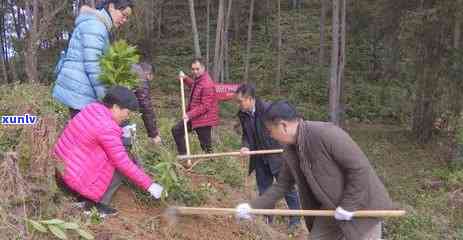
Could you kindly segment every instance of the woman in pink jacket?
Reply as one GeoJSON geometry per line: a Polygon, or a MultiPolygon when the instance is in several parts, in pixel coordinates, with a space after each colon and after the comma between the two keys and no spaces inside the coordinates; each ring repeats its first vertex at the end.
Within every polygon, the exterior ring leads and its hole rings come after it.
{"type": "Polygon", "coordinates": [[[89,211],[94,205],[102,216],[113,215],[117,214],[117,210],[109,206],[112,196],[121,184],[122,174],[142,189],[149,191],[151,195],[157,199],[162,195],[163,187],[156,183],[138,166],[129,157],[126,150],[121,141],[122,130],[119,124],[128,118],[130,111],[138,110],[138,101],[133,92],[124,87],[118,86],[109,89],[102,102],[92,103],[86,106],[73,118],[69,122],[54,147],[54,153],[57,159],[64,164],[64,170],[56,175],[64,187],[87,201],[85,208],[89,211]]]}

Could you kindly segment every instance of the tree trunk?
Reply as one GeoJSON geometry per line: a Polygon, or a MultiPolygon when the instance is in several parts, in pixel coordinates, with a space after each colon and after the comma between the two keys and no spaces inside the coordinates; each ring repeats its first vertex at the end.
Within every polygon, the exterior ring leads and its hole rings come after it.
{"type": "Polygon", "coordinates": [[[40,41],[43,34],[47,32],[55,17],[59,12],[63,10],[66,5],[66,1],[62,1],[59,6],[51,10],[50,9],[50,2],[45,1],[33,0],[26,0],[26,8],[32,9],[26,12],[28,19],[28,26],[25,43],[24,59],[25,61],[25,69],[28,80],[28,82],[35,83],[39,81],[38,61],[37,57],[37,53],[40,46],[40,41]]]}
{"type": "MultiPolygon", "coordinates": [[[[416,43],[417,47],[416,60],[416,67],[417,71],[416,78],[416,97],[413,117],[412,128],[416,138],[419,143],[428,143],[432,138],[433,128],[433,124],[435,117],[437,102],[441,96],[439,88],[439,80],[443,78],[441,75],[443,66],[444,50],[447,46],[444,38],[447,34],[445,28],[442,27],[442,23],[423,14],[421,20],[420,24],[416,31],[417,31],[416,43]]],[[[420,12],[425,12],[423,1],[420,12]]],[[[434,8],[432,4],[429,8],[434,8]]]]}
{"type": "MultiPolygon", "coordinates": [[[[6,34],[5,19],[5,15],[3,11],[1,11],[0,14],[0,29],[2,29],[0,33],[0,48],[1,66],[2,76],[5,84],[9,82],[8,69],[8,57],[6,44],[7,44],[6,34]]],[[[4,6],[5,2],[2,2],[2,8],[6,10],[6,6],[4,6]]]]}
{"type": "Polygon", "coordinates": [[[159,11],[157,20],[158,40],[158,44],[160,44],[162,39],[162,25],[163,9],[164,3],[162,0],[158,7],[159,8],[158,12],[159,11]]]}
{"type": "Polygon", "coordinates": [[[320,0],[321,6],[320,28],[320,40],[319,59],[320,72],[321,74],[324,67],[325,61],[325,30],[326,16],[327,0],[320,0]]]}
{"type": "Polygon", "coordinates": [[[221,48],[223,39],[224,17],[224,0],[219,0],[218,11],[217,23],[216,34],[215,47],[214,58],[214,62],[213,77],[215,81],[218,81],[220,76],[221,68],[222,65],[221,60],[221,48]]]}
{"type": "Polygon", "coordinates": [[[232,6],[233,0],[228,0],[228,4],[227,15],[225,21],[225,25],[224,30],[225,28],[224,35],[224,39],[223,49],[224,55],[223,53],[224,59],[224,66],[223,70],[224,82],[229,82],[229,42],[230,40],[229,33],[230,19],[232,6]]]}
{"type": "Polygon", "coordinates": [[[18,39],[21,39],[22,37],[21,25],[20,18],[21,20],[20,11],[22,10],[18,7],[14,8],[13,3],[11,7],[10,5],[10,9],[13,22],[15,29],[16,34],[18,39]]]}
{"type": "Polygon", "coordinates": [[[192,28],[194,44],[195,57],[198,58],[202,57],[201,56],[201,52],[199,42],[199,36],[196,22],[195,9],[194,4],[194,0],[189,0],[190,14],[192,24],[192,28]]]}
{"type": "Polygon", "coordinates": [[[269,31],[270,19],[272,15],[272,9],[271,11],[270,1],[272,0],[266,0],[265,5],[265,12],[266,12],[265,16],[264,20],[265,19],[264,23],[265,29],[265,35],[267,36],[269,35],[269,31]]]}
{"type": "MultiPolygon", "coordinates": [[[[9,82],[8,75],[8,71],[7,71],[5,62],[3,58],[1,60],[1,68],[3,80],[4,85],[5,84],[9,82]]],[[[2,53],[3,55],[3,50],[2,53]]]]}
{"type": "Polygon", "coordinates": [[[457,50],[460,48],[461,34],[461,23],[463,19],[463,15],[460,9],[462,9],[463,10],[461,6],[463,5],[463,0],[457,0],[457,6],[456,6],[458,10],[457,10],[455,18],[454,34],[453,45],[454,49],[457,50]]]}
{"type": "MultiPolygon", "coordinates": [[[[449,120],[449,124],[452,128],[454,135],[454,140],[452,146],[452,155],[450,159],[450,163],[455,166],[463,164],[463,144],[457,139],[458,133],[461,129],[461,122],[460,118],[462,109],[461,96],[460,96],[463,89],[463,84],[459,81],[459,77],[457,73],[457,69],[461,67],[461,60],[459,61],[454,56],[453,61],[453,65],[451,73],[450,78],[452,86],[449,90],[451,95],[451,109],[452,115],[449,120]]],[[[455,22],[454,29],[453,48],[454,54],[458,57],[462,55],[460,55],[461,27],[461,22],[463,19],[463,15],[461,9],[463,4],[463,0],[457,0],[455,3],[455,22]]]]}
{"type": "Polygon", "coordinates": [[[342,89],[343,89],[345,61],[346,55],[345,57],[346,41],[346,24],[347,0],[342,0],[341,21],[341,46],[339,55],[340,57],[339,61],[339,65],[337,77],[338,77],[337,86],[338,110],[337,108],[338,120],[338,124],[341,125],[343,124],[344,111],[344,107],[342,105],[342,93],[343,93],[342,89]]]}
{"type": "Polygon", "coordinates": [[[28,80],[25,82],[31,83],[35,83],[39,82],[39,75],[37,61],[37,53],[36,48],[33,43],[29,42],[26,47],[27,50],[24,53],[25,65],[25,69],[28,80]]]}
{"type": "Polygon", "coordinates": [[[303,4],[303,0],[289,0],[288,3],[288,4],[290,8],[291,9],[295,9],[302,8],[303,4]]]}
{"type": "Polygon", "coordinates": [[[417,89],[414,112],[413,117],[413,126],[412,128],[418,142],[421,143],[425,143],[429,141],[432,137],[432,133],[433,117],[434,114],[433,107],[434,109],[432,97],[429,93],[431,89],[429,87],[429,82],[434,80],[431,79],[433,74],[432,71],[428,71],[424,58],[417,67],[418,74],[417,75],[417,89]]]}
{"type": "Polygon", "coordinates": [[[277,25],[278,45],[278,49],[277,62],[277,66],[276,81],[277,79],[276,86],[278,95],[282,94],[281,93],[280,89],[281,83],[281,57],[282,39],[281,20],[281,0],[278,0],[277,3],[277,10],[278,14],[277,21],[277,25]]]}
{"type": "Polygon", "coordinates": [[[37,35],[38,35],[39,11],[39,4],[38,0],[26,0],[27,7],[32,5],[32,11],[30,11],[29,19],[30,25],[28,35],[26,41],[24,55],[25,65],[25,69],[28,80],[27,82],[31,83],[35,83],[39,81],[37,61],[37,47],[38,49],[37,43],[39,39],[37,35]]]}
{"type": "MultiPolygon", "coordinates": [[[[453,100],[452,106],[452,110],[455,120],[457,126],[458,122],[462,107],[461,102],[461,98],[460,96],[462,88],[459,78],[461,76],[455,76],[456,74],[450,77],[455,86],[450,89],[452,96],[451,102],[453,100]]],[[[460,51],[461,31],[461,22],[463,19],[463,15],[460,9],[463,3],[463,0],[457,0],[455,8],[456,9],[455,18],[455,24],[453,32],[453,50],[456,57],[460,51]]],[[[458,66],[457,58],[454,58],[453,69],[456,72],[458,68],[463,66],[458,66]]]]}
{"type": "Polygon", "coordinates": [[[142,37],[142,41],[143,45],[139,46],[142,51],[143,51],[145,55],[144,57],[147,59],[152,59],[152,55],[154,47],[153,34],[152,27],[154,24],[153,20],[154,18],[154,1],[146,1],[144,6],[140,9],[141,13],[144,18],[142,22],[141,21],[141,26],[140,28],[143,32],[142,37]]]}
{"type": "Polygon", "coordinates": [[[244,81],[248,82],[249,80],[249,69],[250,55],[252,39],[252,28],[253,24],[254,4],[255,0],[251,0],[250,5],[249,15],[248,30],[247,45],[246,49],[245,66],[244,81]]]}
{"type": "Polygon", "coordinates": [[[220,34],[221,34],[221,38],[219,54],[219,62],[218,81],[222,83],[224,82],[224,44],[226,40],[225,33],[225,27],[224,29],[225,22],[225,18],[224,20],[220,34]]]}
{"type": "MultiPolygon", "coordinates": [[[[1,69],[2,73],[3,81],[5,84],[9,82],[7,67],[6,68],[7,62],[7,54],[5,54],[5,50],[4,45],[5,45],[2,32],[1,34],[0,32],[0,41],[1,47],[0,47],[1,65],[1,69]]],[[[3,31],[6,31],[4,27],[3,29],[3,20],[1,24],[3,31]]],[[[1,18],[3,19],[3,17],[1,18]]]]}
{"type": "Polygon", "coordinates": [[[233,9],[232,15],[233,23],[233,39],[238,41],[241,40],[241,34],[240,27],[241,17],[242,1],[237,0],[235,4],[236,5],[233,9]]]}
{"type": "Polygon", "coordinates": [[[339,10],[340,0],[333,0],[332,30],[332,43],[331,66],[331,74],[329,86],[329,105],[330,121],[334,123],[335,125],[339,125],[339,116],[338,112],[339,106],[339,98],[338,94],[339,92],[338,88],[339,88],[338,84],[339,62],[339,24],[339,10]]]}
{"type": "Polygon", "coordinates": [[[463,15],[461,9],[463,4],[463,0],[457,0],[455,6],[456,11],[455,14],[455,18],[453,42],[453,54],[458,57],[453,57],[453,66],[452,66],[450,79],[452,82],[452,87],[449,89],[452,97],[450,98],[451,103],[452,119],[451,119],[454,124],[455,128],[460,126],[459,125],[460,114],[462,110],[461,96],[460,96],[463,89],[463,84],[459,80],[460,76],[457,76],[457,69],[462,66],[458,65],[461,64],[461,59],[460,62],[456,59],[462,56],[458,54],[462,51],[460,50],[461,34],[461,23],[463,19],[463,15]]]}
{"type": "Polygon", "coordinates": [[[206,16],[207,14],[207,18],[206,25],[207,23],[206,30],[206,68],[209,69],[210,61],[209,62],[210,54],[210,0],[207,0],[207,10],[206,16]]]}

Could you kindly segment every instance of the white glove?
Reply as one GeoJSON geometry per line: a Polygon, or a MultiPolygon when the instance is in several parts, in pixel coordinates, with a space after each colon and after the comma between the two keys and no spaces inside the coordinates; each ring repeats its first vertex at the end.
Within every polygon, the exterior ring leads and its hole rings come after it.
{"type": "Polygon", "coordinates": [[[248,203],[244,203],[240,204],[235,208],[236,212],[236,217],[240,219],[251,219],[251,217],[250,212],[252,208],[251,207],[248,203]]]}
{"type": "Polygon", "coordinates": [[[160,198],[163,191],[163,187],[161,185],[154,183],[148,188],[148,190],[153,197],[157,199],[159,199],[160,198]]]}
{"type": "Polygon", "coordinates": [[[136,131],[136,124],[130,124],[132,125],[128,125],[122,128],[123,132],[123,137],[127,138],[131,138],[134,134],[136,131]]]}
{"type": "Polygon", "coordinates": [[[354,214],[353,212],[350,212],[343,209],[342,207],[338,206],[336,209],[335,214],[334,216],[336,220],[346,221],[350,221],[352,218],[354,214]]]}
{"type": "Polygon", "coordinates": [[[179,72],[179,77],[182,78],[186,77],[185,76],[184,72],[182,71],[179,72]]]}

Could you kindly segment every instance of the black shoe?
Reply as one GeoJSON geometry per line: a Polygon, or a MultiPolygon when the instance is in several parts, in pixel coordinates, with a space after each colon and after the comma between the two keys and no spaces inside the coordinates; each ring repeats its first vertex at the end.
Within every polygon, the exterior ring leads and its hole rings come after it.
{"type": "Polygon", "coordinates": [[[117,215],[118,213],[117,209],[111,207],[107,205],[101,203],[97,203],[87,202],[84,208],[84,213],[87,215],[91,215],[92,213],[92,209],[96,209],[98,213],[99,217],[103,218],[117,215]]]}
{"type": "Polygon", "coordinates": [[[118,213],[117,209],[111,207],[107,205],[99,203],[98,203],[95,205],[100,215],[100,217],[105,218],[105,217],[114,216],[118,214],[118,213]]]}
{"type": "Polygon", "coordinates": [[[96,205],[95,203],[90,201],[85,201],[87,202],[84,202],[83,208],[84,212],[86,215],[90,215],[92,210],[95,206],[96,209],[96,205]]]}

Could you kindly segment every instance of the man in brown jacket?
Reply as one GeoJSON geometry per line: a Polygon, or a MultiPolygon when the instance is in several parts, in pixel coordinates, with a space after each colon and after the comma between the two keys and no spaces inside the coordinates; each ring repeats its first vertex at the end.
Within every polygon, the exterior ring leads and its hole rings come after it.
{"type": "Polygon", "coordinates": [[[334,218],[326,217],[305,217],[306,225],[310,233],[309,239],[316,240],[343,240],[376,240],[381,238],[381,219],[375,218],[353,218],[353,212],[359,210],[383,210],[392,208],[392,202],[384,186],[376,174],[365,155],[358,146],[344,130],[330,123],[303,121],[292,106],[285,101],[280,101],[272,104],[263,115],[265,124],[272,137],[281,143],[286,144],[285,151],[285,160],[281,168],[278,183],[274,185],[261,196],[254,200],[250,204],[244,203],[237,206],[237,215],[241,218],[250,218],[249,212],[250,208],[273,208],[276,202],[283,197],[285,193],[291,190],[291,186],[296,183],[298,187],[302,209],[310,210],[317,209],[336,209],[334,218]]]}

